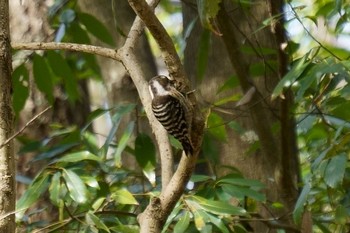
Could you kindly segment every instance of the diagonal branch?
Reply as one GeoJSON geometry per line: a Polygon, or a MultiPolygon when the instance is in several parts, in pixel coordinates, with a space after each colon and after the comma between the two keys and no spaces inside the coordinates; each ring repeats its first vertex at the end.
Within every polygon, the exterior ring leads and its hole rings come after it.
{"type": "MultiPolygon", "coordinates": [[[[183,193],[185,185],[189,180],[194,168],[195,164],[201,145],[204,126],[204,122],[199,109],[196,109],[192,124],[192,141],[194,145],[194,153],[193,157],[189,157],[183,156],[177,169],[169,184],[163,188],[159,197],[153,198],[144,212],[140,214],[138,220],[141,227],[140,233],[159,232],[160,233],[166,220],[183,193]]],[[[160,47],[164,61],[171,77],[175,79],[183,91],[189,82],[185,74],[183,67],[177,54],[173,43],[170,37],[151,9],[144,0],[129,0],[129,4],[133,8],[135,12],[143,21],[160,47]]],[[[133,77],[132,70],[129,70],[131,77],[133,77]]],[[[126,62],[133,60],[131,56],[126,62]]],[[[153,115],[150,119],[150,121],[155,117],[153,115]]],[[[145,108],[151,107],[145,105],[145,108]]]]}

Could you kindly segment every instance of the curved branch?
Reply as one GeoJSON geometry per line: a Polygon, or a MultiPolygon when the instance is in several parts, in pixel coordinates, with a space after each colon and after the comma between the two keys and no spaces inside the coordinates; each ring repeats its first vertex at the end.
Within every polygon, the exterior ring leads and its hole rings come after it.
{"type": "Polygon", "coordinates": [[[162,56],[170,76],[171,77],[177,80],[180,86],[185,88],[189,83],[186,78],[185,72],[175,48],[171,38],[167,32],[146,2],[147,1],[141,0],[143,1],[135,0],[129,0],[130,5],[138,16],[142,19],[156,41],[162,53],[162,56]]]}
{"type": "Polygon", "coordinates": [[[92,54],[99,55],[105,57],[110,58],[117,61],[121,61],[121,57],[120,56],[116,50],[103,47],[84,44],[70,43],[44,42],[34,42],[28,43],[12,42],[11,45],[13,49],[22,50],[66,50],[78,52],[82,52],[92,54]]]}
{"type": "MultiPolygon", "coordinates": [[[[142,214],[140,214],[138,220],[141,226],[141,233],[158,232],[160,233],[166,220],[183,193],[186,184],[189,180],[194,168],[197,157],[200,150],[204,126],[204,122],[198,106],[195,105],[196,101],[193,97],[192,101],[197,109],[194,113],[192,125],[192,140],[194,148],[194,155],[191,157],[182,156],[179,166],[168,185],[162,189],[160,196],[152,199],[150,203],[142,214]]],[[[160,47],[164,61],[167,67],[170,76],[176,80],[182,90],[185,90],[189,82],[185,74],[183,67],[177,54],[173,43],[170,37],[151,9],[144,0],[129,0],[129,4],[133,8],[135,12],[143,21],[160,47]]],[[[154,119],[153,112],[151,115],[150,122],[154,119]]],[[[124,62],[131,62],[128,60],[133,60],[131,57],[124,62]]],[[[129,70],[131,77],[136,78],[130,73],[134,70],[129,70]]],[[[129,56],[133,54],[130,52],[129,56]]],[[[145,107],[151,107],[145,105],[145,107]]]]}

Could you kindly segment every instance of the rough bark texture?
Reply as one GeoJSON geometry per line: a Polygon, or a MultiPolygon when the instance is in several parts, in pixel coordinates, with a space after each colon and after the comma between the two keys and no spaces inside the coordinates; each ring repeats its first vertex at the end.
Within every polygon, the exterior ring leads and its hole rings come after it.
{"type": "MultiPolygon", "coordinates": [[[[10,41],[9,26],[9,9],[8,0],[1,0],[0,3],[0,142],[4,141],[12,135],[13,131],[13,116],[11,95],[12,87],[11,75],[12,67],[10,41]]],[[[13,143],[11,142],[0,150],[0,216],[2,216],[12,212],[15,210],[15,161],[13,147],[13,143]]],[[[11,215],[0,220],[0,233],[10,233],[15,232],[15,219],[13,213],[11,215]]]]}
{"type": "MultiPolygon", "coordinates": [[[[217,16],[216,22],[222,36],[211,35],[211,44],[206,72],[206,76],[197,89],[204,103],[213,103],[224,95],[215,95],[218,88],[231,76],[235,74],[239,80],[240,88],[229,93],[224,93],[228,96],[241,91],[245,93],[253,86],[256,90],[249,103],[237,109],[233,104],[228,104],[223,107],[232,115],[220,114],[227,121],[235,120],[247,131],[256,136],[260,143],[260,148],[251,154],[246,153],[254,141],[254,137],[251,141],[227,127],[228,133],[227,143],[220,144],[219,160],[221,164],[235,166],[247,177],[261,180],[267,187],[265,191],[268,202],[281,202],[285,208],[278,210],[272,209],[269,204],[259,206],[256,210],[262,218],[277,218],[285,223],[292,224],[291,215],[298,192],[296,186],[298,179],[297,159],[293,119],[290,111],[291,99],[280,102],[271,102],[269,97],[275,85],[284,74],[288,60],[285,55],[281,54],[281,44],[284,40],[283,28],[263,27],[262,22],[273,15],[281,13],[281,6],[271,6],[269,1],[256,1],[247,7],[224,0],[221,5],[221,9],[217,16]],[[258,77],[253,77],[250,72],[252,66],[259,63],[263,64],[266,72],[258,77]],[[264,48],[274,49],[275,53],[266,55],[262,52],[264,48]],[[253,48],[252,53],[244,52],[244,46],[253,48]],[[267,61],[274,61],[279,64],[272,67],[267,61]],[[277,126],[278,130],[273,130],[277,126]]],[[[196,77],[196,65],[193,55],[198,53],[200,37],[203,31],[198,21],[188,39],[185,54],[185,68],[193,83],[197,82],[196,77]]],[[[185,28],[197,16],[197,10],[195,6],[195,1],[184,1],[184,16],[185,28]]],[[[255,232],[263,232],[267,224],[263,223],[254,223],[255,232]]],[[[228,172],[221,168],[217,175],[224,175],[228,172]]]]}

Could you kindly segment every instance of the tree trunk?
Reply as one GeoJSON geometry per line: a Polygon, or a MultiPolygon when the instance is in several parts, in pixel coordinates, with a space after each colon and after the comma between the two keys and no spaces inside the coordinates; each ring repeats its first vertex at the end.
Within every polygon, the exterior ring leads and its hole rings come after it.
{"type": "MultiPolygon", "coordinates": [[[[246,135],[254,135],[250,140],[226,126],[228,137],[226,143],[219,144],[220,150],[219,158],[221,164],[235,166],[248,178],[260,179],[266,186],[266,195],[268,204],[260,206],[255,210],[261,218],[278,218],[282,223],[293,224],[291,216],[298,193],[297,184],[299,176],[294,129],[294,123],[290,109],[292,102],[289,95],[286,100],[270,102],[271,93],[279,80],[285,73],[287,66],[286,56],[280,48],[284,40],[283,26],[276,29],[274,25],[263,27],[262,22],[274,15],[282,13],[281,1],[278,1],[280,7],[271,5],[273,1],[255,2],[247,7],[227,1],[223,1],[216,20],[217,26],[222,36],[211,34],[211,45],[209,49],[209,55],[205,78],[197,89],[206,103],[213,103],[224,96],[223,94],[216,95],[216,91],[230,77],[235,73],[241,87],[225,95],[227,96],[242,91],[243,95],[253,88],[255,92],[247,104],[238,108],[233,103],[222,106],[229,110],[232,115],[226,115],[218,112],[226,122],[234,120],[245,130],[246,135]],[[263,65],[265,70],[258,75],[253,76],[250,71],[255,65],[263,65]],[[260,148],[248,155],[246,153],[255,141],[259,140],[260,148]],[[283,209],[275,210],[270,203],[278,203],[283,203],[283,209]],[[265,48],[276,51],[271,54],[263,54],[265,48]],[[249,47],[254,53],[244,52],[244,48],[249,47]]],[[[204,31],[198,21],[188,39],[185,54],[185,67],[194,84],[196,76],[196,65],[192,55],[198,54],[200,37],[204,31]]],[[[185,1],[184,6],[184,29],[195,19],[197,12],[194,7],[195,1],[185,1]]],[[[254,224],[255,232],[263,232],[265,228],[275,228],[263,222],[254,224]]],[[[220,169],[217,175],[225,175],[228,171],[220,169]]],[[[281,26],[283,22],[278,22],[281,26]]]]}
{"type": "MultiPolygon", "coordinates": [[[[11,53],[9,27],[9,9],[8,0],[0,0],[0,46],[0,103],[0,145],[13,134],[13,116],[11,95],[12,89],[12,82],[11,78],[12,68],[11,53]]],[[[15,210],[15,160],[14,156],[13,143],[10,142],[0,149],[0,216],[3,216],[12,212],[15,210]]],[[[10,233],[15,232],[15,218],[14,214],[10,214],[7,218],[0,217],[0,233],[10,233]]]]}

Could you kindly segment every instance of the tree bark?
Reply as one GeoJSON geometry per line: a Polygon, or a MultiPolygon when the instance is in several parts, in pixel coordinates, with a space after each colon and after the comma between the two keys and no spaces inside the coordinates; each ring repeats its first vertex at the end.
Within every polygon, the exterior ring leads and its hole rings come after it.
{"type": "MultiPolygon", "coordinates": [[[[288,62],[287,55],[282,53],[281,44],[285,42],[283,26],[283,22],[279,22],[278,29],[274,25],[263,27],[262,22],[272,16],[282,14],[281,2],[267,1],[256,1],[247,7],[224,0],[220,6],[220,10],[215,21],[222,36],[211,35],[211,43],[205,77],[202,82],[198,85],[197,89],[203,99],[202,103],[213,103],[219,99],[242,91],[242,96],[254,87],[255,92],[250,101],[237,109],[234,103],[229,103],[223,106],[231,115],[224,114],[217,112],[226,122],[235,121],[248,132],[257,136],[260,145],[259,149],[248,155],[246,153],[252,144],[236,132],[226,127],[228,137],[225,143],[219,143],[219,159],[221,164],[230,165],[238,168],[248,178],[258,179],[267,185],[265,192],[268,203],[278,202],[283,204],[283,209],[277,210],[268,205],[260,205],[256,210],[262,218],[277,218],[283,222],[292,225],[291,213],[298,194],[297,184],[299,176],[296,145],[295,140],[295,127],[290,108],[292,103],[290,96],[286,100],[271,102],[270,95],[278,81],[285,73],[288,62]],[[234,73],[237,77],[240,87],[228,93],[216,95],[216,91],[234,73]],[[264,64],[265,73],[257,77],[250,74],[253,64],[264,64]],[[267,48],[277,51],[271,54],[264,54],[263,50],[267,48]],[[277,65],[271,67],[267,61],[277,61],[277,65]],[[243,52],[248,47],[252,49],[253,53],[243,52]],[[278,131],[272,129],[278,125],[278,131]]],[[[197,68],[193,55],[198,53],[200,40],[203,30],[198,21],[188,39],[185,54],[185,66],[187,74],[191,77],[192,83],[197,83],[196,76],[197,68]]],[[[196,8],[195,1],[184,1],[184,29],[194,20],[198,13],[196,8]]],[[[255,232],[260,232],[269,227],[262,223],[254,223],[255,232]]],[[[227,174],[226,169],[220,169],[216,174],[220,176],[227,174]]]]}
{"type": "MultiPolygon", "coordinates": [[[[12,89],[12,79],[11,81],[12,66],[10,40],[9,27],[9,5],[8,0],[0,0],[0,79],[0,144],[3,142],[13,134],[13,122],[14,116],[13,116],[11,95],[12,89]]],[[[15,210],[15,162],[13,146],[13,142],[7,143],[7,145],[0,149],[0,216],[2,216],[12,212],[15,210]]],[[[15,232],[15,218],[14,214],[11,214],[4,218],[0,218],[0,233],[10,233],[15,232]]]]}

